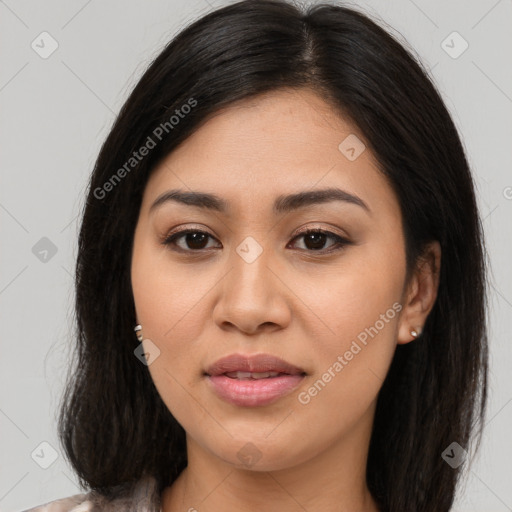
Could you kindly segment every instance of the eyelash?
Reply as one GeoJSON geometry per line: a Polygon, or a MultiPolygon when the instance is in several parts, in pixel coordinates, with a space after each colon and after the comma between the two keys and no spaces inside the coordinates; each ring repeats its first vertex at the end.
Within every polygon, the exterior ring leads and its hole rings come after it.
{"type": "MultiPolygon", "coordinates": [[[[310,234],[323,234],[337,242],[327,249],[312,250],[302,249],[301,250],[309,253],[325,255],[338,251],[351,244],[352,242],[332,232],[317,228],[310,228],[301,232],[294,237],[292,241],[310,234]]],[[[176,240],[190,233],[198,233],[206,235],[211,238],[215,238],[209,233],[199,229],[190,228],[173,233],[165,237],[161,243],[166,246],[175,245],[176,240]]],[[[210,249],[184,249],[179,247],[169,249],[178,252],[200,253],[210,249]]]]}

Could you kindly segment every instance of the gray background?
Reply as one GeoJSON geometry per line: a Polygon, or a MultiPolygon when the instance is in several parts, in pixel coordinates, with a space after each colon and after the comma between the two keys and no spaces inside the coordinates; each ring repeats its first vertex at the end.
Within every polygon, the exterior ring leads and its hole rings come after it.
{"type": "MultiPolygon", "coordinates": [[[[149,62],[180,27],[227,2],[218,0],[132,2],[87,0],[37,2],[0,0],[0,36],[1,40],[0,91],[1,168],[0,207],[1,234],[0,291],[1,322],[0,453],[0,511],[17,510],[80,492],[71,469],[64,460],[57,441],[55,419],[70,355],[70,337],[73,331],[73,275],[79,212],[84,200],[85,186],[100,146],[123,102],[149,62]],[[45,30],[58,42],[58,49],[45,59],[30,46],[34,40],[43,52],[40,35],[45,30]]],[[[512,400],[510,325],[508,321],[512,314],[511,234],[512,192],[511,152],[512,136],[512,66],[512,0],[452,1],[401,0],[392,2],[373,0],[350,3],[385,23],[402,41],[406,39],[430,70],[462,136],[475,177],[492,267],[489,310],[491,358],[490,403],[482,450],[469,471],[454,510],[461,512],[499,512],[512,510],[511,430],[512,400]],[[459,56],[465,41],[470,46],[459,56]],[[451,35],[456,30],[463,39],[451,35]]],[[[51,49],[50,40],[45,36],[44,51],[51,49]]]]}

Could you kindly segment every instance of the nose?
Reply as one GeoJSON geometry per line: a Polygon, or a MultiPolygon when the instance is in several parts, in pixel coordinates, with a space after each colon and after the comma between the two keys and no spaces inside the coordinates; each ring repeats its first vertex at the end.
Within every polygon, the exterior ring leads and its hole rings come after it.
{"type": "Polygon", "coordinates": [[[215,288],[217,294],[213,311],[213,318],[216,324],[223,330],[238,330],[248,335],[254,335],[262,331],[269,332],[285,328],[290,323],[291,313],[290,308],[291,302],[290,297],[292,293],[286,283],[282,271],[270,249],[263,248],[256,240],[249,237],[232,252],[227,260],[226,272],[224,277],[215,288]]]}

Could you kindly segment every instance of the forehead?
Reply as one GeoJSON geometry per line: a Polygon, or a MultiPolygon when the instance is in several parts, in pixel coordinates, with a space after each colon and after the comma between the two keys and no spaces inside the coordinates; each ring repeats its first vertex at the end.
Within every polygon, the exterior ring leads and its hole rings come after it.
{"type": "Polygon", "coordinates": [[[307,190],[337,187],[364,198],[365,203],[378,203],[398,207],[393,191],[380,171],[376,160],[364,143],[364,138],[359,129],[334,111],[333,107],[310,89],[282,89],[237,102],[213,114],[153,171],[146,187],[143,208],[148,209],[153,201],[168,189],[208,192],[224,197],[233,211],[245,208],[263,208],[266,203],[272,208],[276,196],[307,190]],[[353,159],[354,151],[350,152],[351,147],[355,148],[357,158],[353,159]]]}

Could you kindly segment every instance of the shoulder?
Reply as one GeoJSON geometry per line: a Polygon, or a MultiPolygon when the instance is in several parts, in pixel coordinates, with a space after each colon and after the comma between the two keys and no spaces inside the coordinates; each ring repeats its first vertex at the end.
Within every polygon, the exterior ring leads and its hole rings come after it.
{"type": "Polygon", "coordinates": [[[158,492],[156,480],[152,477],[146,476],[132,485],[125,485],[125,492],[117,498],[107,499],[102,495],[92,490],[84,494],[77,494],[52,501],[23,511],[24,512],[122,512],[129,510],[140,512],[160,512],[160,497],[158,492]]]}
{"type": "Polygon", "coordinates": [[[62,498],[28,509],[22,512],[90,512],[92,509],[92,503],[88,498],[88,494],[77,494],[69,497],[62,498]]]}

